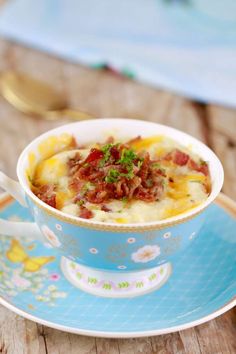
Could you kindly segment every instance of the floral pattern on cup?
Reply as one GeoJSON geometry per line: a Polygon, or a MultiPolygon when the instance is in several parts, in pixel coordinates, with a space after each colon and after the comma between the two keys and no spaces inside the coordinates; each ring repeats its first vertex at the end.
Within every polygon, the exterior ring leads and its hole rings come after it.
{"type": "Polygon", "coordinates": [[[95,248],[90,248],[89,251],[91,254],[97,254],[98,252],[99,251],[95,248]]]}
{"type": "Polygon", "coordinates": [[[163,239],[164,237],[166,239],[171,237],[171,232],[167,232],[163,235],[163,239]]]}
{"type": "MultiPolygon", "coordinates": [[[[0,296],[8,296],[10,300],[17,296],[22,292],[27,293],[26,292],[30,293],[33,299],[44,303],[48,306],[58,306],[57,299],[67,297],[67,292],[61,291],[60,286],[55,286],[56,282],[55,281],[60,279],[61,275],[56,272],[50,272],[45,263],[39,270],[33,272],[25,270],[24,265],[20,262],[16,262],[7,258],[6,255],[10,248],[10,239],[2,236],[0,244],[0,296]]],[[[21,246],[25,249],[34,248],[34,249],[38,247],[38,243],[31,244],[30,245],[26,238],[21,241],[21,246]]],[[[28,304],[28,308],[32,311],[35,307],[32,304],[28,304]]],[[[41,256],[40,252],[36,255],[39,257],[41,256]]],[[[43,258],[45,255],[42,255],[43,258]]]]}
{"type": "Polygon", "coordinates": [[[57,273],[53,273],[49,275],[49,279],[52,281],[58,281],[60,279],[60,275],[57,273]]]}
{"type": "Polygon", "coordinates": [[[133,237],[131,237],[127,239],[127,243],[131,244],[136,242],[136,239],[133,237]]]}
{"type": "Polygon", "coordinates": [[[117,268],[121,270],[123,270],[127,268],[125,265],[119,265],[117,268]]]}
{"type": "Polygon", "coordinates": [[[62,231],[62,226],[60,224],[56,224],[55,226],[58,231],[62,231]]]}
{"type": "Polygon", "coordinates": [[[25,289],[29,288],[31,285],[31,283],[29,279],[23,277],[21,273],[22,273],[20,269],[14,269],[12,273],[11,283],[12,281],[12,283],[16,288],[24,290],[25,289]]]}
{"type": "Polygon", "coordinates": [[[48,241],[53,247],[57,247],[57,248],[61,246],[61,243],[55,234],[48,226],[44,225],[43,225],[41,229],[42,232],[45,237],[48,241]]]}
{"type": "Polygon", "coordinates": [[[132,253],[131,258],[134,262],[139,263],[146,263],[153,260],[160,255],[160,247],[157,245],[147,245],[138,249],[136,252],[132,253]]]}

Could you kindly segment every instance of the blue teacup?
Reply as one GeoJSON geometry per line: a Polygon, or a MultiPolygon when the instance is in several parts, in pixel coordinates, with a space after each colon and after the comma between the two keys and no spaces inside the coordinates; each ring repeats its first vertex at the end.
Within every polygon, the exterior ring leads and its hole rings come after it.
{"type": "Polygon", "coordinates": [[[1,234],[18,237],[28,235],[48,243],[57,249],[63,257],[61,265],[64,274],[70,282],[84,290],[97,295],[119,297],[140,295],[160,287],[168,278],[171,273],[171,267],[170,262],[173,256],[185,249],[197,235],[205,219],[205,210],[214,200],[220,192],[224,177],[222,165],[214,153],[200,141],[180,131],[166,126],[144,121],[125,119],[96,119],[66,125],[47,132],[34,140],[23,151],[18,161],[17,168],[18,182],[13,181],[2,173],[0,173],[0,185],[19,201],[23,205],[29,208],[36,223],[19,223],[10,221],[0,220],[1,234]],[[206,201],[192,209],[164,220],[132,224],[118,224],[84,219],[66,214],[44,203],[32,193],[28,177],[32,174],[35,166],[40,160],[56,153],[62,149],[73,135],[80,144],[91,142],[103,141],[108,134],[122,139],[142,135],[142,137],[154,135],[164,135],[189,148],[208,162],[211,177],[212,189],[210,194],[206,201]]]}

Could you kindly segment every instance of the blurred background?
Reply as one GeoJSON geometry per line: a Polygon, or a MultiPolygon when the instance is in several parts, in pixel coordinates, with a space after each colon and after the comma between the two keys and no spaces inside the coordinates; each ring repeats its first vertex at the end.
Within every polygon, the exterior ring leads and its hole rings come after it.
{"type": "MultiPolygon", "coordinates": [[[[0,0],[0,170],[16,179],[16,164],[19,154],[30,141],[45,131],[72,121],[87,114],[96,117],[116,117],[139,118],[168,125],[184,131],[201,140],[216,152],[223,164],[225,173],[224,193],[236,200],[236,0],[44,0],[0,0]]],[[[158,342],[162,352],[175,353],[194,353],[235,353],[235,312],[231,311],[219,318],[196,329],[159,337],[158,342]]],[[[24,328],[27,333],[24,340],[32,344],[32,352],[36,352],[36,347],[46,348],[47,342],[51,349],[58,343],[59,349],[55,353],[71,346],[72,336],[48,328],[46,337],[41,326],[18,321],[8,311],[1,308],[2,323],[14,323],[13,337],[17,331],[22,335],[24,328]]],[[[101,339],[101,353],[114,352],[117,345],[120,353],[149,353],[146,339],[109,342],[101,339]]],[[[73,336],[75,353],[95,353],[94,338],[73,336]]],[[[2,338],[2,351],[7,350],[11,337],[2,338]]],[[[18,344],[13,342],[14,352],[23,353],[18,344]]]]}
{"type": "Polygon", "coordinates": [[[1,137],[0,168],[14,175],[16,161],[19,153],[28,142],[43,131],[72,120],[71,113],[63,108],[69,108],[87,112],[92,116],[141,118],[167,124],[184,130],[202,140],[212,148],[223,161],[227,177],[224,189],[231,197],[236,196],[236,188],[233,182],[236,172],[235,144],[236,126],[236,4],[234,0],[129,0],[43,0],[39,1],[25,0],[6,0],[0,2],[0,43],[1,87],[2,94],[10,103],[2,97],[0,101],[0,131],[1,137]],[[27,89],[23,84],[26,74],[29,79],[36,79],[51,86],[44,91],[34,83],[28,82],[27,89]],[[4,76],[6,72],[21,73],[17,83],[9,83],[4,76]],[[25,103],[21,104],[25,94],[31,109],[25,109],[25,103]],[[50,117],[46,112],[53,109],[57,113],[50,117]],[[10,159],[5,156],[5,147],[9,149],[10,159]],[[42,105],[43,113],[35,108],[38,104],[42,105]],[[9,148],[9,140],[14,142],[9,148]],[[54,92],[61,94],[55,97],[54,92]]]}
{"type": "Polygon", "coordinates": [[[126,76],[153,86],[168,89],[201,101],[208,101],[235,106],[236,102],[236,2],[232,0],[130,0],[43,0],[39,1],[25,0],[9,0],[2,11],[0,21],[0,33],[5,37],[44,51],[65,59],[97,68],[108,67],[126,76]]]}

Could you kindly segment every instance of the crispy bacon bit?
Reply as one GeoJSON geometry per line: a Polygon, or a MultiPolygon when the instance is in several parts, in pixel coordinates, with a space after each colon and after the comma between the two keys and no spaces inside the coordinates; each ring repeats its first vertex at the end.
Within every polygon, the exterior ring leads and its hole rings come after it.
{"type": "Polygon", "coordinates": [[[118,149],[116,149],[118,148],[114,146],[110,148],[110,153],[113,158],[115,159],[113,160],[119,160],[120,157],[120,153],[118,149]]]}
{"type": "Polygon", "coordinates": [[[69,185],[71,189],[72,188],[79,196],[80,193],[83,189],[86,182],[84,181],[82,181],[77,178],[72,178],[69,185]]]}
{"type": "Polygon", "coordinates": [[[195,161],[190,158],[188,162],[188,167],[193,170],[196,170],[197,172],[198,166],[198,165],[195,161]]]}
{"type": "Polygon", "coordinates": [[[107,212],[111,212],[112,210],[105,205],[102,205],[101,208],[101,210],[107,212]]]}
{"type": "Polygon", "coordinates": [[[78,148],[76,140],[74,136],[72,136],[70,147],[73,148],[78,148]]]}
{"type": "Polygon", "coordinates": [[[164,157],[164,160],[167,161],[171,161],[173,157],[173,156],[172,152],[167,153],[164,157]]]}
{"type": "Polygon", "coordinates": [[[139,187],[137,192],[136,195],[137,199],[139,199],[148,202],[153,202],[160,199],[163,193],[164,189],[164,188],[163,184],[159,184],[149,189],[147,188],[139,187]]]}
{"type": "Polygon", "coordinates": [[[89,219],[93,217],[93,215],[92,211],[83,206],[81,206],[80,209],[79,217],[80,215],[80,217],[85,219],[89,219]]]}
{"type": "Polygon", "coordinates": [[[172,161],[176,164],[180,166],[183,166],[187,164],[189,160],[189,155],[177,149],[176,149],[165,155],[164,160],[168,161],[172,161]]]}
{"type": "Polygon", "coordinates": [[[129,140],[126,144],[129,145],[133,146],[131,145],[138,142],[142,139],[141,136],[138,136],[134,138],[129,140]]]}
{"type": "Polygon", "coordinates": [[[165,172],[160,167],[156,168],[155,161],[151,160],[149,153],[139,154],[134,151],[126,144],[115,144],[109,143],[100,147],[100,149],[92,149],[90,153],[86,159],[78,164],[78,168],[74,175],[70,174],[71,178],[70,184],[77,194],[76,200],[82,199],[86,202],[98,204],[102,204],[102,210],[106,211],[105,203],[115,199],[121,200],[124,198],[128,200],[137,199],[148,201],[154,201],[160,199],[164,192],[163,181],[166,177],[165,172]],[[84,184],[88,183],[92,183],[92,187],[84,191],[84,184]]]}
{"type": "MultiPolygon", "coordinates": [[[[175,148],[163,157],[156,160],[152,160],[148,152],[135,152],[132,148],[132,144],[141,140],[140,135],[125,144],[121,143],[114,143],[114,139],[110,137],[105,145],[99,144],[97,148],[92,148],[84,161],[78,152],[68,162],[69,187],[73,189],[75,196],[73,202],[79,206],[79,216],[86,219],[93,218],[93,212],[86,207],[86,203],[99,204],[101,209],[106,212],[112,211],[105,205],[110,201],[115,200],[125,200],[128,202],[132,200],[141,200],[147,202],[153,202],[159,200],[165,195],[166,181],[173,183],[174,179],[168,175],[162,166],[168,165],[167,161],[178,166],[186,166],[190,169],[202,173],[207,177],[204,185],[207,193],[210,193],[210,186],[209,171],[207,163],[203,161],[197,163],[187,154],[175,148]]],[[[52,207],[56,208],[56,187],[53,185],[44,185],[40,187],[34,187],[33,191],[40,199],[52,207]]]]}
{"type": "Polygon", "coordinates": [[[142,182],[141,178],[137,176],[135,176],[130,182],[129,184],[128,197],[129,200],[132,199],[133,195],[135,194],[142,182]]]}
{"type": "Polygon", "coordinates": [[[150,160],[149,153],[145,153],[144,157],[143,162],[140,169],[138,174],[141,178],[142,181],[145,181],[147,177],[149,168],[150,166],[150,160]]]}
{"type": "Polygon", "coordinates": [[[73,158],[70,158],[67,164],[69,169],[70,175],[72,175],[78,170],[80,161],[81,159],[81,155],[77,152],[73,158]]]}
{"type": "Polygon", "coordinates": [[[191,169],[204,174],[205,176],[209,176],[209,169],[207,163],[204,161],[200,162],[200,164],[196,163],[194,160],[189,157],[189,155],[177,149],[175,149],[175,150],[167,154],[164,158],[164,160],[168,161],[172,161],[176,164],[180,166],[184,166],[186,165],[191,169]]]}
{"type": "Polygon", "coordinates": [[[204,174],[205,176],[209,176],[209,169],[207,163],[204,161],[203,161],[199,164],[197,164],[194,160],[190,159],[188,162],[188,166],[189,168],[198,172],[200,172],[204,174]]]}
{"type": "Polygon", "coordinates": [[[205,163],[203,163],[199,166],[198,171],[199,172],[200,172],[204,174],[205,176],[209,176],[209,169],[207,164],[205,163]]]}
{"type": "Polygon", "coordinates": [[[85,197],[90,203],[100,204],[104,202],[108,199],[108,192],[105,190],[100,190],[100,188],[98,187],[95,189],[87,192],[87,193],[85,197]]]}
{"type": "Polygon", "coordinates": [[[182,166],[186,165],[189,159],[189,155],[177,149],[174,151],[173,162],[180,166],[182,166]]]}
{"type": "Polygon", "coordinates": [[[98,149],[94,148],[93,148],[88,156],[85,160],[85,163],[89,163],[93,162],[97,160],[100,160],[104,155],[102,151],[98,149]]]}
{"type": "Polygon", "coordinates": [[[56,208],[56,194],[54,190],[55,189],[54,185],[44,185],[42,186],[37,188],[35,187],[34,193],[37,197],[50,206],[56,208]]]}

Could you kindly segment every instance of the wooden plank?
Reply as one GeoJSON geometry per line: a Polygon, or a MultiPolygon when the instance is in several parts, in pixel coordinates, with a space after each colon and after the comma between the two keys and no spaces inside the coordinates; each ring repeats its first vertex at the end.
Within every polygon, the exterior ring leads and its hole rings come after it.
{"type": "Polygon", "coordinates": [[[233,144],[236,143],[236,110],[234,109],[224,107],[215,105],[209,105],[208,109],[211,120],[211,127],[216,131],[229,138],[227,139],[233,143],[233,144]]]}
{"type": "Polygon", "coordinates": [[[236,307],[235,307],[230,311],[229,311],[222,316],[219,317],[215,319],[215,324],[218,331],[218,339],[221,344],[222,348],[222,351],[224,351],[224,353],[228,353],[232,354],[236,353],[236,307]]]}
{"type": "Polygon", "coordinates": [[[209,106],[210,121],[213,146],[214,150],[219,157],[223,165],[225,174],[225,180],[223,188],[224,192],[233,199],[236,199],[236,182],[235,184],[236,176],[236,111],[231,109],[214,106],[209,106]]]}
{"type": "Polygon", "coordinates": [[[168,106],[172,98],[172,94],[154,89],[125,78],[115,76],[107,71],[101,70],[93,70],[77,65],[67,63],[64,67],[64,74],[67,79],[67,88],[69,95],[71,104],[75,109],[80,103],[85,105],[82,107],[91,112],[96,116],[107,117],[114,117],[141,118],[149,120],[163,120],[168,106]]]}
{"type": "MultiPolygon", "coordinates": [[[[0,100],[0,121],[2,132],[0,146],[1,144],[0,155],[0,169],[6,172],[7,171],[13,178],[15,175],[15,169],[17,160],[20,153],[29,142],[39,134],[63,123],[63,121],[54,122],[50,122],[34,118],[20,113],[11,106],[1,97],[0,100]],[[6,157],[6,149],[8,153],[6,157]]],[[[35,61],[33,56],[33,64],[31,61],[31,57],[30,53],[34,54],[35,58],[37,57],[36,52],[29,51],[19,46],[16,46],[0,40],[0,45],[2,57],[0,61],[0,71],[11,68],[26,71],[29,67],[28,74],[33,75],[33,76],[41,72],[45,72],[46,68],[54,70],[54,74],[56,70],[60,70],[59,66],[54,61],[47,67],[46,63],[47,61],[43,54],[42,56],[44,59],[44,66],[40,65],[34,65],[35,61]]],[[[45,73],[45,77],[56,77],[57,75],[50,76],[50,73],[45,73]]]]}
{"type": "Polygon", "coordinates": [[[47,354],[63,354],[67,353],[72,354],[97,354],[96,347],[95,338],[77,335],[65,332],[60,331],[44,326],[43,325],[41,334],[44,337],[47,350],[47,354]]]}
{"type": "Polygon", "coordinates": [[[42,80],[52,85],[63,92],[68,98],[68,100],[74,108],[78,107],[92,112],[95,116],[130,117],[142,117],[149,120],[164,120],[168,105],[174,95],[145,86],[126,78],[118,77],[106,71],[98,71],[87,68],[81,65],[77,65],[62,61],[56,58],[34,50],[0,40],[0,45],[2,52],[2,57],[6,59],[0,62],[1,70],[8,69],[12,69],[20,71],[35,78],[42,80]]]}
{"type": "Polygon", "coordinates": [[[47,354],[44,343],[42,343],[42,338],[39,336],[37,324],[31,321],[25,320],[25,319],[6,309],[2,306],[0,306],[0,353],[7,354],[47,354]]]}
{"type": "Polygon", "coordinates": [[[160,336],[152,337],[152,342],[153,354],[171,354],[173,353],[184,354],[191,353],[187,351],[186,352],[183,342],[179,333],[177,332],[171,334],[167,334],[160,336]]]}
{"type": "Polygon", "coordinates": [[[223,190],[227,195],[233,199],[236,199],[236,182],[235,184],[236,176],[236,145],[231,146],[228,142],[228,138],[220,133],[216,131],[212,131],[212,137],[214,149],[216,153],[222,162],[225,174],[225,179],[224,183],[223,190]]]}
{"type": "Polygon", "coordinates": [[[119,339],[118,341],[120,354],[129,354],[127,353],[134,354],[148,354],[153,353],[152,343],[150,338],[146,337],[147,338],[139,338],[123,339],[119,339]]]}
{"type": "Polygon", "coordinates": [[[201,351],[199,344],[198,337],[194,328],[192,328],[182,331],[179,332],[181,340],[182,340],[186,353],[197,354],[203,354],[201,351]]]}
{"type": "Polygon", "coordinates": [[[202,126],[202,122],[199,118],[200,114],[198,109],[196,109],[197,105],[192,103],[192,102],[181,97],[175,96],[170,105],[169,106],[169,110],[167,116],[166,114],[165,123],[177,129],[179,129],[205,142],[206,142],[204,136],[202,126]]]}
{"type": "Polygon", "coordinates": [[[107,354],[105,353],[114,354],[120,354],[118,340],[114,339],[96,338],[95,337],[96,345],[96,353],[99,354],[107,354]]]}
{"type": "Polygon", "coordinates": [[[217,323],[215,319],[207,323],[196,327],[195,330],[197,334],[199,345],[202,353],[206,354],[211,353],[218,354],[235,353],[234,348],[235,350],[235,339],[236,331],[234,331],[234,338],[232,343],[232,338],[229,342],[228,340],[230,337],[229,332],[224,328],[222,319],[221,318],[217,326],[217,323]],[[224,329],[222,333],[223,327],[224,329]]]}

